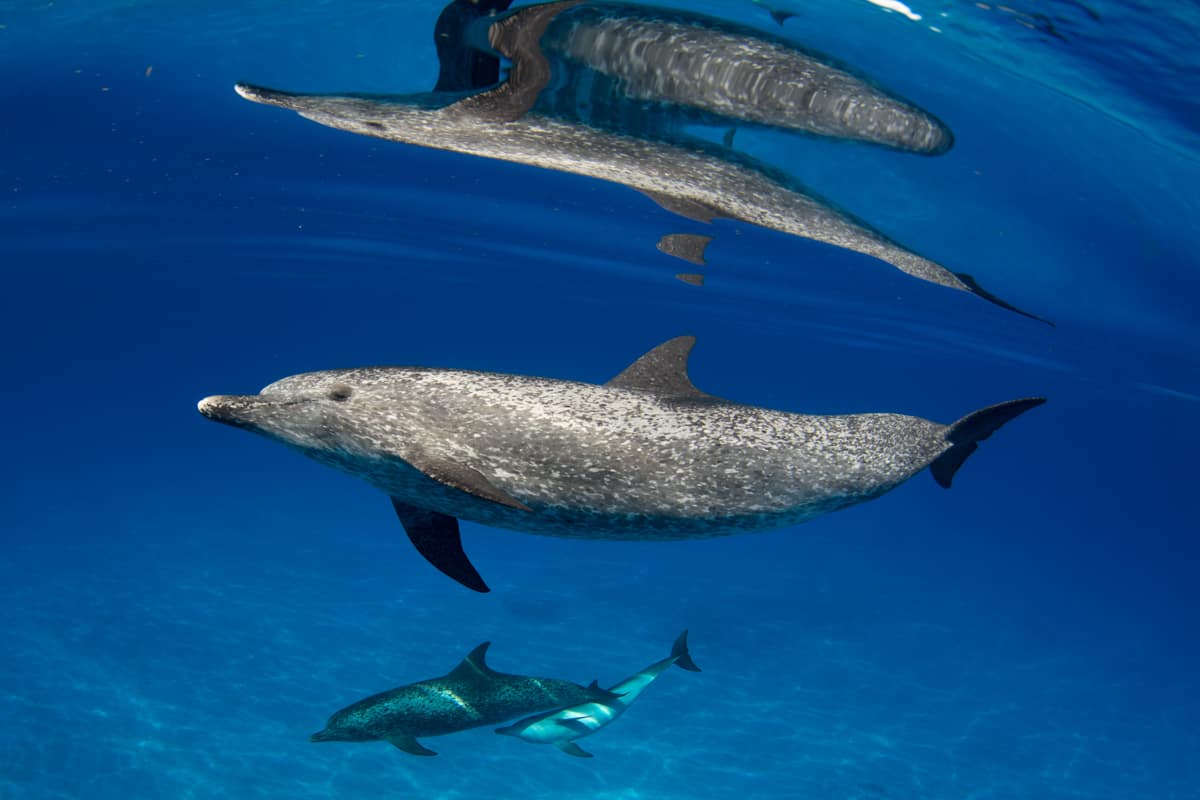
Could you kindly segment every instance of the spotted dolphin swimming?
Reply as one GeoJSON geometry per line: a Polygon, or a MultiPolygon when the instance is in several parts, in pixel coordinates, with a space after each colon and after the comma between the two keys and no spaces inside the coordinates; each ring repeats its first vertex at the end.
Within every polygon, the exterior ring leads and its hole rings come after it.
{"type": "Polygon", "coordinates": [[[676,640],[668,657],[653,663],[608,689],[614,696],[609,700],[597,700],[537,714],[496,730],[498,734],[513,736],[528,742],[540,744],[553,744],[569,755],[588,758],[593,756],[577,744],[578,739],[594,734],[620,717],[659,676],[673,665],[695,673],[700,671],[691,658],[687,644],[687,632],[685,629],[676,640]]]}
{"type": "MultiPolygon", "coordinates": [[[[544,51],[613,78],[624,95],[639,100],[670,103],[736,122],[743,122],[865,142],[924,155],[938,155],[950,150],[954,138],[946,125],[931,114],[881,88],[826,55],[805,49],[784,38],[745,26],[688,11],[592,0],[565,10],[552,21],[541,40],[544,51]]],[[[507,13],[516,15],[536,13],[537,6],[526,6],[507,13]]]]}
{"type": "Polygon", "coordinates": [[[951,270],[904,247],[866,223],[813,194],[785,174],[751,158],[698,140],[680,142],[629,135],[538,112],[536,99],[552,78],[552,68],[541,49],[540,39],[556,15],[582,1],[566,1],[533,7],[520,14],[499,17],[487,29],[490,45],[513,61],[507,79],[496,87],[473,95],[441,92],[389,97],[305,95],[238,83],[235,90],[246,100],[288,109],[322,125],[367,136],[560,171],[618,183],[639,190],[668,211],[706,223],[718,218],[741,221],[871,256],[921,280],[973,294],[1009,310],[1033,317],[981,288],[972,276],[951,270]]]}
{"type": "Polygon", "coordinates": [[[655,348],[603,385],[500,373],[421,367],[372,367],[319,371],[282,378],[255,395],[206,397],[197,406],[205,417],[276,440],[318,461],[361,478],[389,496],[405,530],[417,550],[438,569],[474,591],[489,589],[462,549],[458,520],[558,537],[630,540],[686,540],[785,527],[881,496],[927,467],[944,488],[982,440],[1013,418],[1045,401],[1027,397],[984,408],[948,425],[894,413],[814,415],[783,412],[726,401],[699,391],[689,379],[687,365],[695,339],[681,336],[655,348]]]}
{"type": "Polygon", "coordinates": [[[400,750],[416,755],[431,756],[437,754],[418,742],[418,738],[444,735],[482,726],[498,724],[522,715],[561,706],[592,702],[611,702],[615,700],[611,693],[593,684],[585,687],[563,680],[500,673],[490,668],[484,659],[490,643],[484,642],[473,650],[457,667],[446,675],[402,686],[365,698],[333,714],[323,729],[309,737],[314,742],[339,741],[352,742],[387,741],[400,750]]]}

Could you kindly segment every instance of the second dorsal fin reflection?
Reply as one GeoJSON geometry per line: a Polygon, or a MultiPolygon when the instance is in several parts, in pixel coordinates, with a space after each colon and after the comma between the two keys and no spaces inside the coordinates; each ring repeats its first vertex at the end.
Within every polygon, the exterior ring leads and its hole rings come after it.
{"type": "MultiPolygon", "coordinates": [[[[549,81],[561,82],[542,48],[542,39],[553,34],[560,17],[582,13],[591,3],[568,0],[497,14],[487,11],[477,21],[458,25],[464,37],[460,47],[479,50],[482,41],[512,62],[506,81],[466,97],[448,93],[384,98],[296,94],[244,85],[237,90],[246,99],[290,109],[325,126],[390,140],[557,170],[619,183],[641,191],[667,210],[704,222],[719,218],[737,220],[825,243],[877,258],[921,280],[971,293],[1010,310],[1014,307],[946,268],[905,248],[864,222],[816,196],[781,171],[712,143],[657,135],[655,130],[630,131],[592,125],[544,108],[547,93],[542,91],[549,81]]],[[[454,81],[484,80],[490,73],[450,48],[457,65],[454,81]]]]}

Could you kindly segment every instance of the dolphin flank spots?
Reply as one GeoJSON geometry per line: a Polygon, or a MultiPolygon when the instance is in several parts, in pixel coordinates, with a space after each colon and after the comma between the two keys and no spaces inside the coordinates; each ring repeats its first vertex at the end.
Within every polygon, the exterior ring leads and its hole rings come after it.
{"type": "Polygon", "coordinates": [[[562,680],[506,674],[491,669],[484,660],[490,643],[484,642],[473,650],[456,668],[446,675],[403,686],[368,697],[342,709],[331,716],[323,729],[310,737],[313,742],[338,741],[356,742],[386,740],[402,751],[417,755],[436,755],[417,741],[417,737],[437,736],[502,722],[524,714],[568,704],[591,702],[613,702],[611,693],[592,685],[585,687],[562,680]]]}
{"type": "Polygon", "coordinates": [[[462,549],[457,519],[544,535],[603,539],[682,540],[770,529],[799,523],[883,495],[926,467],[946,488],[965,459],[999,427],[1045,399],[1020,399],[982,409],[950,425],[892,413],[823,416],[787,413],[722,400],[695,389],[686,372],[694,338],[680,337],[660,345],[603,385],[497,373],[416,367],[371,367],[306,373],[278,380],[255,395],[207,397],[198,406],[205,417],[275,439],[318,461],[360,477],[388,495],[413,545],[439,570],[474,590],[487,592],[487,586],[462,549]]]}

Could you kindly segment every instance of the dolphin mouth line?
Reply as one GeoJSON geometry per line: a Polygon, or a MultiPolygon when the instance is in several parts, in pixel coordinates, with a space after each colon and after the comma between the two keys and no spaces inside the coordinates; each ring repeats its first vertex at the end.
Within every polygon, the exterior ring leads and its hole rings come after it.
{"type": "Polygon", "coordinates": [[[229,407],[239,401],[247,405],[252,410],[254,406],[252,402],[264,400],[268,402],[272,408],[281,408],[310,402],[310,398],[301,398],[286,400],[274,400],[269,396],[259,394],[242,396],[232,395],[217,395],[206,397],[199,401],[197,405],[198,412],[205,417],[217,422],[241,428],[252,428],[256,425],[252,420],[243,418],[230,411],[229,407]]]}

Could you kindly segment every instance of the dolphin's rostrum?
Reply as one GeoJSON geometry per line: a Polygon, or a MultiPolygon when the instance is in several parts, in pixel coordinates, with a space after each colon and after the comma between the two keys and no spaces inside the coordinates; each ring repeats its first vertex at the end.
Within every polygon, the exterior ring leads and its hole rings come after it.
{"type": "Polygon", "coordinates": [[[475,591],[488,589],[462,549],[457,519],[545,535],[602,539],[683,540],[784,527],[880,496],[928,466],[939,484],[947,487],[964,460],[999,427],[1045,399],[1025,398],[985,408],[949,425],[894,413],[823,416],[786,413],[721,400],[696,390],[687,375],[687,361],[695,339],[683,336],[658,346],[604,385],[495,373],[415,367],[374,367],[313,372],[281,379],[252,396],[210,396],[199,403],[200,412],[211,419],[256,432],[363,479],[388,494],[413,544],[437,568],[475,591]]]}

